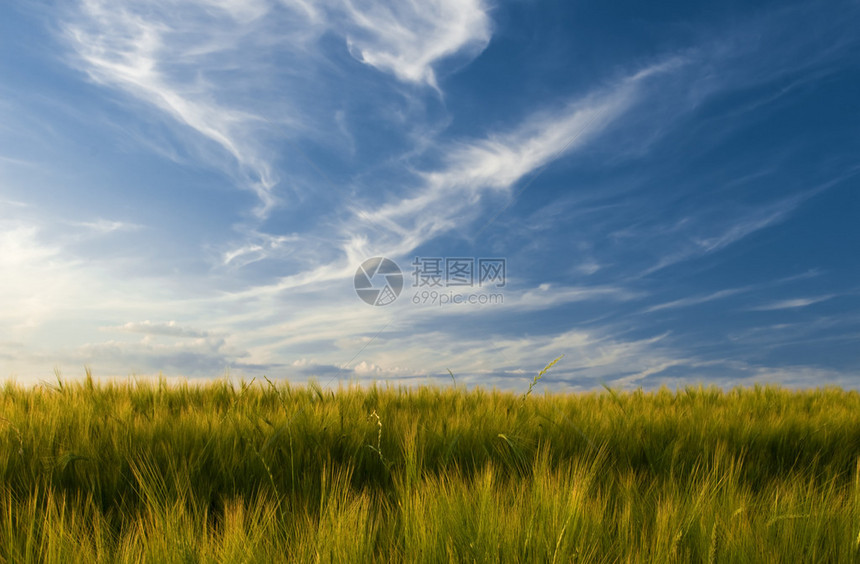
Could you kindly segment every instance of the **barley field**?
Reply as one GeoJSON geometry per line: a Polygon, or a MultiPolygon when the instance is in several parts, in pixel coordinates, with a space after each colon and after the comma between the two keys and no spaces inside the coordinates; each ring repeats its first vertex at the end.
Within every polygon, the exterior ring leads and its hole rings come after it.
{"type": "Polygon", "coordinates": [[[519,393],[451,387],[394,388],[383,385],[326,389],[315,383],[299,386],[265,380],[235,384],[225,379],[201,386],[153,382],[95,383],[89,374],[85,380],[29,387],[6,383],[0,395],[0,562],[812,562],[860,562],[860,394],[836,389],[793,391],[770,387],[728,390],[699,387],[676,390],[548,394],[532,386],[519,393]]]}

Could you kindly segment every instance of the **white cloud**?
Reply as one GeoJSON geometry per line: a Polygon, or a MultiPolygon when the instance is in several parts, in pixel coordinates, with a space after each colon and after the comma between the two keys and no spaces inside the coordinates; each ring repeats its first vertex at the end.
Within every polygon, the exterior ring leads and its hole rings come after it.
{"type": "MultiPolygon", "coordinates": [[[[276,201],[273,191],[278,179],[266,151],[256,137],[269,126],[267,118],[254,109],[254,97],[242,91],[261,78],[246,72],[242,79],[213,82],[211,76],[220,72],[234,75],[242,68],[236,54],[253,46],[252,34],[255,24],[268,9],[264,2],[239,2],[212,0],[198,0],[181,4],[168,0],[154,2],[82,0],[75,11],[69,11],[64,27],[64,36],[76,55],[74,63],[85,71],[94,82],[123,91],[137,99],[153,106],[230,154],[238,166],[236,173],[240,187],[254,191],[260,201],[257,215],[265,216],[276,201]]],[[[212,157],[210,162],[223,167],[223,159],[212,157]]],[[[279,122],[289,123],[288,115],[280,115],[279,122]]]]}
{"type": "Polygon", "coordinates": [[[119,231],[134,231],[142,228],[140,225],[128,222],[100,218],[93,221],[81,222],[69,222],[69,225],[87,230],[99,235],[103,235],[119,231]]]}
{"type": "Polygon", "coordinates": [[[750,309],[757,311],[768,311],[786,309],[794,309],[801,308],[828,300],[832,299],[836,295],[827,295],[804,298],[798,298],[782,300],[773,302],[752,308],[750,309]]]}
{"type": "Polygon", "coordinates": [[[650,313],[663,310],[687,307],[724,299],[738,295],[786,284],[797,281],[804,280],[818,276],[820,272],[816,270],[811,270],[800,274],[785,277],[764,283],[735,288],[730,288],[721,290],[705,295],[695,296],[674,300],[651,306],[641,311],[644,313],[650,313]]]}
{"type": "MultiPolygon", "coordinates": [[[[536,112],[512,130],[479,140],[461,142],[448,149],[441,169],[419,174],[419,185],[402,200],[395,200],[375,211],[357,206],[342,228],[341,256],[271,282],[223,295],[217,303],[233,312],[221,320],[234,326],[243,325],[242,339],[250,345],[254,360],[265,364],[301,348],[318,347],[325,349],[351,335],[365,335],[369,328],[392,323],[392,330],[404,323],[455,318],[468,312],[463,308],[402,308],[398,310],[372,311],[354,297],[350,283],[357,265],[366,257],[383,254],[399,260],[424,241],[458,226],[457,218],[475,214],[484,194],[510,194],[511,186],[528,174],[565,154],[583,147],[637,101],[638,85],[647,78],[668,68],[661,64],[622,80],[612,87],[568,103],[560,114],[545,110],[536,112]],[[261,312],[276,308],[289,313],[278,320],[264,321],[261,312]],[[375,226],[369,231],[363,231],[368,224],[375,226]]],[[[551,290],[505,288],[504,311],[540,311],[568,303],[599,300],[620,301],[632,299],[636,294],[623,288],[608,286],[557,286],[551,290]]],[[[260,239],[223,255],[224,263],[277,254],[260,239]]],[[[343,351],[345,358],[355,353],[351,347],[343,351]]]]}
{"type": "Polygon", "coordinates": [[[726,247],[744,238],[753,233],[784,220],[787,216],[797,205],[797,201],[790,201],[778,204],[774,210],[767,209],[757,210],[742,220],[730,226],[723,232],[714,236],[703,238],[693,239],[700,248],[702,253],[710,253],[726,247]]]}
{"type": "Polygon", "coordinates": [[[668,231],[661,226],[656,233],[639,232],[635,229],[626,229],[622,236],[645,241],[651,239],[649,246],[664,249],[668,247],[672,249],[659,258],[656,263],[644,270],[639,276],[645,276],[681,262],[717,252],[755,233],[785,221],[798,206],[803,201],[816,191],[811,189],[809,192],[749,210],[706,210],[700,217],[688,217],[668,231]],[[716,211],[721,211],[726,217],[707,217],[709,212],[712,214],[716,211]],[[661,241],[653,241],[657,237],[661,237],[661,241]]]}
{"type": "Polygon", "coordinates": [[[105,327],[104,330],[111,330],[136,333],[140,333],[148,335],[166,336],[188,338],[206,338],[210,337],[210,333],[206,331],[183,327],[172,321],[161,323],[154,323],[147,320],[140,322],[129,322],[119,326],[113,327],[105,327]]]}
{"type": "Polygon", "coordinates": [[[377,209],[353,207],[354,220],[345,227],[344,234],[360,255],[371,256],[384,253],[390,256],[406,255],[421,244],[444,232],[463,228],[465,223],[477,216],[481,198],[488,194],[498,193],[510,197],[510,189],[527,175],[560,158],[585,146],[640,100],[638,86],[646,79],[676,67],[680,63],[674,58],[670,63],[660,63],[620,80],[611,87],[572,101],[558,111],[540,110],[526,117],[520,125],[507,132],[490,135],[482,139],[457,143],[446,150],[441,169],[421,173],[421,186],[411,195],[391,202],[377,209]],[[362,228],[370,228],[376,239],[368,242],[362,228]]]}
{"type": "Polygon", "coordinates": [[[73,359],[80,365],[85,364],[92,367],[95,372],[107,376],[120,376],[132,374],[152,374],[164,371],[172,375],[216,377],[232,367],[241,367],[243,358],[247,356],[245,352],[230,346],[224,338],[194,338],[176,339],[169,342],[164,342],[151,338],[145,337],[139,341],[111,340],[82,344],[72,349],[63,351],[66,363],[73,359]]]}
{"type": "MultiPolygon", "coordinates": [[[[277,156],[263,140],[300,133],[313,136],[320,125],[297,110],[299,97],[308,96],[308,84],[316,82],[316,67],[330,67],[315,42],[328,31],[344,37],[352,53],[363,62],[406,81],[437,86],[434,65],[455,54],[477,55],[490,39],[490,22],[486,7],[480,0],[433,0],[424,4],[335,1],[312,3],[300,0],[284,0],[279,6],[267,1],[199,0],[180,2],[173,0],[80,0],[66,10],[62,28],[65,40],[75,53],[71,61],[97,83],[121,91],[195,132],[205,143],[191,141],[192,149],[207,159],[210,165],[231,174],[240,188],[253,191],[260,200],[254,214],[265,219],[280,200],[275,190],[282,177],[274,163],[277,156]],[[216,147],[232,156],[233,166],[211,150],[216,147]],[[290,62],[274,67],[276,57],[290,62]],[[271,89],[277,84],[278,96],[271,89]]],[[[175,150],[155,147],[161,153],[176,160],[175,150]]]]}
{"type": "Polygon", "coordinates": [[[607,300],[612,301],[627,301],[640,295],[623,287],[609,286],[587,286],[577,287],[560,285],[552,286],[548,284],[542,284],[536,289],[529,289],[506,298],[506,305],[520,309],[539,311],[564,304],[583,301],[607,300]]]}
{"type": "Polygon", "coordinates": [[[83,260],[68,251],[64,244],[74,244],[76,238],[54,233],[39,223],[18,221],[0,221],[0,270],[3,274],[0,296],[0,356],[4,357],[1,377],[19,376],[27,380],[46,374],[55,366],[80,368],[84,365],[94,366],[104,375],[123,375],[132,372],[156,372],[161,369],[172,369],[188,375],[193,373],[213,375],[213,370],[230,364],[238,365],[248,353],[232,346],[228,334],[222,331],[203,331],[171,322],[131,322],[107,328],[117,332],[143,335],[141,340],[102,340],[105,324],[120,318],[139,319],[146,315],[164,318],[174,314],[181,307],[182,314],[197,319],[208,309],[208,302],[197,303],[185,296],[167,292],[163,280],[123,276],[95,258],[83,260]]]}
{"type": "Polygon", "coordinates": [[[282,257],[292,251],[296,245],[290,245],[300,243],[304,240],[299,234],[274,236],[256,231],[247,235],[246,241],[241,246],[232,248],[222,253],[222,265],[227,266],[245,266],[261,260],[282,257]]]}
{"type": "Polygon", "coordinates": [[[670,346],[661,344],[666,335],[641,340],[626,340],[598,331],[588,331],[576,329],[546,336],[504,336],[491,333],[473,336],[455,335],[441,331],[432,331],[418,335],[392,330],[379,337],[361,354],[361,360],[352,367],[341,364],[331,366],[302,362],[303,374],[320,376],[323,386],[348,377],[363,380],[383,379],[398,384],[434,382],[444,384],[450,383],[449,369],[453,372],[458,383],[488,387],[495,386],[505,389],[525,389],[534,376],[550,361],[564,353],[564,358],[551,369],[543,385],[557,387],[554,383],[560,381],[577,382],[578,387],[593,388],[605,381],[627,386],[650,375],[657,374],[672,366],[693,366],[697,361],[676,356],[670,346]]]}
{"type": "Polygon", "coordinates": [[[481,0],[426,0],[419,2],[393,0],[389,2],[361,0],[343,0],[342,9],[347,17],[346,36],[350,52],[360,61],[383,71],[391,73],[402,81],[425,84],[438,89],[434,65],[447,57],[464,52],[473,57],[485,49],[491,37],[491,23],[486,4],[481,0]]]}
{"type": "MultiPolygon", "coordinates": [[[[11,157],[3,155],[0,155],[0,164],[5,164],[20,167],[32,168],[38,166],[38,164],[32,161],[11,157]]],[[[9,205],[14,205],[19,203],[17,202],[7,200],[3,200],[2,203],[9,205]]]]}
{"type": "Polygon", "coordinates": [[[679,308],[706,303],[713,301],[722,299],[752,290],[754,287],[747,287],[745,288],[738,288],[721,290],[707,295],[694,297],[683,298],[651,306],[645,309],[643,313],[649,313],[662,310],[679,308]]]}

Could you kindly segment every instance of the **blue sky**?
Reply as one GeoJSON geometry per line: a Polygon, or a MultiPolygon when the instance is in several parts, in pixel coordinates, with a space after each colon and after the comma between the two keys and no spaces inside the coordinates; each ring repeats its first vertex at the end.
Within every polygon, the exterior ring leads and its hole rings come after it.
{"type": "Polygon", "coordinates": [[[860,365],[860,103],[860,2],[643,2],[430,0],[416,3],[346,0],[13,0],[0,5],[0,372],[24,383],[82,374],[86,364],[100,377],[163,375],[196,379],[232,376],[415,384],[450,382],[449,368],[461,383],[521,390],[547,362],[563,354],[544,383],[557,390],[712,383],[723,387],[773,381],[789,387],[835,385],[857,388],[860,365]],[[421,303],[429,288],[412,284],[415,258],[504,258],[505,287],[438,286],[447,299],[501,295],[494,303],[421,303]],[[403,270],[404,288],[393,304],[364,304],[353,288],[356,269],[370,257],[388,257],[403,270]]]}

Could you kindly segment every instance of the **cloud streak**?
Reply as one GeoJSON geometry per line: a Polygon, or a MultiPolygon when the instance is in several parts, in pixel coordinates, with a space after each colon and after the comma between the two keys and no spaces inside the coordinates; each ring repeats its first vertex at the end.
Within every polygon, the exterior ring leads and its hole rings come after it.
{"type": "Polygon", "coordinates": [[[671,70],[682,63],[673,58],[632,74],[613,85],[569,102],[562,109],[537,111],[526,117],[520,125],[506,132],[492,134],[483,139],[455,142],[444,152],[440,169],[418,173],[421,184],[412,194],[374,209],[353,207],[354,219],[343,229],[350,242],[346,252],[352,262],[360,255],[370,256],[378,249],[395,256],[405,255],[423,243],[445,232],[462,229],[477,216],[483,196],[495,194],[510,197],[512,187],[533,172],[586,146],[641,100],[640,86],[650,78],[671,70]],[[349,235],[369,226],[377,241],[367,242],[364,235],[349,235]],[[372,230],[381,227],[383,233],[372,230]]]}
{"type": "Polygon", "coordinates": [[[822,295],[824,296],[819,296],[803,298],[796,298],[777,301],[751,308],[750,309],[754,311],[770,311],[803,308],[832,299],[836,295],[822,295]]]}
{"type": "Polygon", "coordinates": [[[164,323],[154,323],[147,320],[140,322],[129,322],[120,326],[102,328],[108,331],[113,330],[134,333],[140,333],[145,335],[164,336],[187,338],[207,338],[211,336],[209,332],[192,329],[180,326],[175,321],[171,321],[164,323]]]}
{"type": "Polygon", "coordinates": [[[393,75],[405,82],[428,85],[439,91],[439,87],[434,65],[456,54],[474,57],[486,47],[491,37],[491,25],[486,4],[481,0],[428,0],[420,3],[395,1],[387,2],[360,0],[343,0],[340,8],[347,17],[346,38],[349,50],[357,60],[393,75]]]}
{"type": "MultiPolygon", "coordinates": [[[[260,77],[246,73],[237,81],[214,81],[218,74],[236,74],[239,69],[237,57],[253,46],[253,32],[267,8],[264,2],[235,3],[200,0],[179,5],[167,0],[153,2],[82,0],[68,13],[64,27],[64,37],[75,53],[75,63],[96,83],[119,90],[159,110],[231,156],[238,168],[227,172],[236,176],[239,186],[255,193],[260,202],[255,215],[265,216],[277,202],[273,189],[279,181],[266,150],[254,137],[271,128],[268,117],[253,109],[253,97],[242,91],[241,82],[260,83],[260,77]]],[[[280,115],[279,123],[291,123],[288,115],[280,115]]],[[[210,158],[213,163],[224,162],[216,156],[210,158]]]]}

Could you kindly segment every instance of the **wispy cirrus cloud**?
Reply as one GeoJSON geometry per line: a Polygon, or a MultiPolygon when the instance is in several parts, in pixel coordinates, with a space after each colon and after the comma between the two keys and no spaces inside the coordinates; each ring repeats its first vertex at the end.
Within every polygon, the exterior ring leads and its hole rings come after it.
{"type": "MultiPolygon", "coordinates": [[[[480,0],[439,0],[420,6],[407,3],[368,3],[349,0],[314,3],[292,0],[275,3],[262,0],[243,2],[200,0],[178,3],[171,0],[144,2],[137,0],[80,0],[64,10],[63,37],[74,53],[72,61],[96,83],[119,90],[161,112],[166,117],[196,133],[205,143],[190,141],[194,151],[207,157],[210,165],[232,175],[238,187],[252,191],[260,201],[253,214],[262,220],[279,202],[277,187],[284,177],[268,139],[296,135],[316,136],[314,129],[320,126],[298,109],[300,97],[319,97],[308,89],[330,87],[321,81],[315,62],[344,78],[315,42],[328,31],[341,36],[356,59],[403,81],[438,87],[434,66],[448,57],[459,54],[474,58],[488,43],[492,32],[487,7],[480,0]],[[291,67],[276,66],[267,53],[288,60],[291,67]],[[282,93],[274,102],[269,95],[278,87],[282,93]],[[225,162],[219,151],[229,155],[234,163],[225,162]],[[268,92],[262,101],[259,92],[268,92]]],[[[152,147],[175,160],[179,155],[166,147],[152,147]]]]}
{"type": "Polygon", "coordinates": [[[780,300],[750,308],[752,311],[770,311],[788,309],[794,309],[807,307],[811,305],[829,300],[837,296],[832,294],[809,297],[780,300]]]}
{"type": "Polygon", "coordinates": [[[664,250],[664,254],[641,272],[639,276],[647,276],[676,264],[715,253],[748,237],[762,230],[776,225],[786,220],[802,201],[811,196],[814,191],[810,191],[805,194],[788,198],[772,203],[764,204],[745,210],[726,210],[716,207],[704,210],[696,216],[687,217],[673,229],[668,230],[662,225],[649,232],[640,228],[625,229],[623,237],[632,237],[641,241],[652,241],[652,245],[664,250]],[[672,245],[656,244],[657,239],[670,240],[672,245]]]}
{"type": "Polygon", "coordinates": [[[236,74],[231,56],[249,43],[248,27],[268,10],[263,2],[234,3],[199,0],[181,5],[167,0],[155,2],[84,0],[68,10],[63,30],[65,39],[75,52],[78,65],[97,83],[120,90],[152,106],[187,127],[232,156],[238,166],[240,187],[254,191],[260,201],[257,215],[265,215],[276,202],[272,190],[278,181],[264,147],[253,138],[266,124],[265,117],[254,111],[251,97],[243,93],[239,84],[222,81],[213,84],[211,75],[218,73],[236,74]],[[222,101],[229,92],[233,101],[222,101]]]}
{"type": "Polygon", "coordinates": [[[814,270],[795,275],[786,277],[765,283],[757,284],[734,288],[728,288],[713,292],[709,294],[686,297],[650,306],[641,311],[644,313],[651,313],[671,309],[683,308],[703,304],[753,292],[760,290],[793,282],[805,280],[819,276],[820,272],[814,270]]]}
{"type": "Polygon", "coordinates": [[[375,247],[397,256],[405,254],[427,241],[445,232],[462,229],[481,212],[481,198],[494,193],[509,197],[512,187],[527,175],[550,163],[585,147],[642,99],[641,84],[684,63],[672,57],[621,79],[608,88],[601,89],[570,101],[561,108],[538,110],[526,116],[518,126],[477,139],[453,142],[443,150],[442,164],[438,169],[418,173],[420,185],[410,194],[374,209],[353,207],[354,220],[348,223],[345,234],[354,233],[361,227],[370,227],[374,241],[368,240],[364,234],[350,236],[351,250],[367,255],[375,247]],[[383,228],[382,234],[372,228],[383,228]]]}
{"type": "Polygon", "coordinates": [[[279,255],[288,254],[295,250],[294,245],[302,242],[303,238],[296,234],[275,236],[255,231],[247,241],[240,246],[231,248],[222,252],[222,265],[242,267],[264,259],[269,259],[279,255]]]}
{"type": "Polygon", "coordinates": [[[419,3],[409,2],[378,2],[363,0],[343,0],[339,7],[347,17],[345,33],[350,51],[356,59],[380,70],[391,73],[402,81],[428,85],[438,90],[439,87],[434,66],[446,58],[456,54],[473,57],[486,47],[491,38],[491,24],[486,3],[482,0],[431,0],[419,3]]]}
{"type": "Polygon", "coordinates": [[[133,231],[141,229],[142,226],[134,223],[116,220],[110,220],[101,218],[91,221],[83,221],[85,222],[76,221],[68,222],[71,226],[80,228],[98,235],[103,235],[120,231],[133,231]]]}
{"type": "Polygon", "coordinates": [[[501,386],[506,388],[527,387],[534,376],[546,363],[564,353],[564,357],[551,371],[550,377],[555,384],[564,383],[570,389],[591,389],[604,382],[614,385],[628,386],[639,380],[659,373],[672,366],[694,366],[696,359],[682,358],[671,346],[662,343],[666,335],[643,339],[626,339],[608,332],[576,329],[545,336],[526,336],[490,334],[469,337],[463,335],[454,343],[445,332],[426,332],[419,336],[395,331],[387,331],[368,346],[359,363],[327,366],[319,361],[307,362],[315,367],[324,384],[330,384],[335,380],[351,377],[361,381],[382,379],[390,382],[408,384],[416,381],[439,384],[450,380],[449,369],[455,373],[457,381],[472,386],[501,386]]]}
{"type": "MultiPolygon", "coordinates": [[[[569,101],[561,107],[540,109],[529,114],[517,125],[482,138],[456,140],[439,147],[440,161],[438,168],[414,172],[414,186],[381,205],[369,205],[364,202],[348,203],[347,213],[338,227],[339,237],[330,241],[341,246],[319,253],[331,259],[321,263],[309,261],[308,268],[230,295],[230,300],[241,300],[279,293],[352,277],[356,266],[370,256],[384,255],[396,259],[402,259],[419,246],[443,234],[466,229],[486,208],[485,198],[494,198],[501,208],[505,200],[511,198],[513,187],[525,177],[550,163],[585,148],[633,107],[647,98],[641,89],[648,82],[683,65],[682,59],[672,58],[634,72],[610,85],[569,101]]],[[[257,234],[254,241],[223,252],[222,264],[254,262],[280,255],[277,249],[283,236],[268,239],[257,234]]],[[[306,232],[304,241],[314,239],[306,232]]]]}
{"type": "Polygon", "coordinates": [[[122,325],[114,327],[104,327],[103,330],[110,331],[118,331],[151,335],[190,338],[207,338],[211,336],[210,332],[181,326],[174,321],[156,323],[147,320],[140,322],[128,322],[122,325]]]}
{"type": "Polygon", "coordinates": [[[751,290],[751,288],[734,288],[717,291],[707,295],[684,298],[651,306],[642,311],[648,313],[669,309],[673,309],[698,305],[722,299],[740,294],[751,290]]]}

